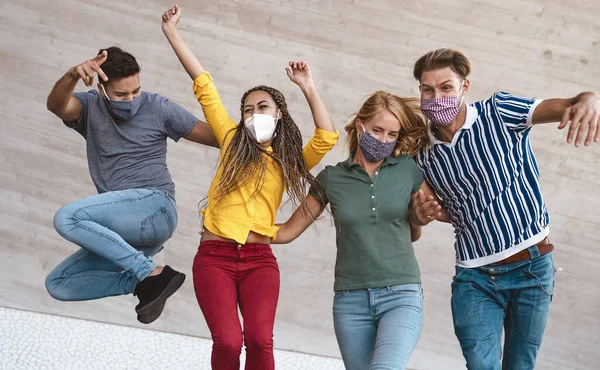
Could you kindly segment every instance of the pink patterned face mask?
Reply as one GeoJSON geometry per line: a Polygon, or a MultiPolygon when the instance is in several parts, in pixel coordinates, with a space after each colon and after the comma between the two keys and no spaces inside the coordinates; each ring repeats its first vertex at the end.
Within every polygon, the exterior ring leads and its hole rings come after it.
{"type": "MultiPolygon", "coordinates": [[[[421,111],[434,125],[445,126],[453,122],[457,117],[464,100],[464,94],[461,98],[460,103],[458,103],[458,97],[445,97],[425,99],[421,99],[421,111]]],[[[464,82],[464,80],[459,89],[459,96],[464,82]]]]}

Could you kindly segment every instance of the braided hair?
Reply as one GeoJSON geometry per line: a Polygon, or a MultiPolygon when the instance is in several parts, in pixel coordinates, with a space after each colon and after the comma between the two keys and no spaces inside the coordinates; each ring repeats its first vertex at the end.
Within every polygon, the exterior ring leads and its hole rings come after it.
{"type": "Polygon", "coordinates": [[[319,190],[325,189],[308,170],[302,153],[303,147],[301,132],[289,113],[285,99],[282,93],[276,89],[265,85],[259,85],[245,92],[241,99],[241,116],[239,125],[227,133],[224,142],[226,142],[228,135],[234,135],[225,150],[219,165],[223,167],[223,171],[216,188],[218,203],[229,193],[239,189],[254,181],[254,190],[250,199],[254,198],[260,194],[263,186],[267,171],[267,159],[264,154],[277,162],[282,170],[284,183],[288,196],[295,209],[301,203],[304,211],[310,214],[304,200],[307,185],[312,186],[319,190]],[[244,103],[249,94],[260,90],[269,94],[280,111],[282,117],[278,122],[275,131],[274,138],[271,144],[272,152],[263,149],[256,140],[251,137],[245,126],[243,116],[244,103]]]}

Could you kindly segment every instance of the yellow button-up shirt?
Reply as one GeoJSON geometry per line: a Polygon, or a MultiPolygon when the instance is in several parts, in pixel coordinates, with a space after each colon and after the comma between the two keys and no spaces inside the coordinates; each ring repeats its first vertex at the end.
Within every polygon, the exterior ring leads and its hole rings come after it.
{"type": "MultiPolygon", "coordinates": [[[[280,166],[270,157],[266,155],[267,167],[263,186],[258,196],[252,197],[259,181],[260,173],[256,175],[248,184],[227,194],[219,203],[216,194],[216,189],[223,172],[222,166],[219,167],[209,190],[207,208],[203,211],[204,217],[204,227],[211,232],[224,238],[232,239],[239,243],[245,243],[250,231],[273,238],[279,229],[275,225],[277,210],[281,203],[284,190],[284,184],[283,173],[280,166]]],[[[209,73],[205,72],[194,80],[193,88],[195,95],[203,110],[205,118],[209,125],[221,148],[220,159],[234,134],[228,135],[225,143],[226,133],[239,126],[230,118],[218,94],[217,90],[209,73]]],[[[331,132],[316,128],[313,136],[303,150],[303,157],[309,170],[319,163],[326,153],[330,151],[337,142],[339,132],[331,132]]]]}

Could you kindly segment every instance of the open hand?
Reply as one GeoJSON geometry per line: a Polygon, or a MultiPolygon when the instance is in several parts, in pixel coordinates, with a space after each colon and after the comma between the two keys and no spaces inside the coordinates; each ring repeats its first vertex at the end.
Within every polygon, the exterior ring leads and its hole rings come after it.
{"type": "Polygon", "coordinates": [[[584,145],[588,146],[592,141],[596,142],[600,141],[600,99],[594,94],[587,95],[581,99],[577,103],[567,108],[564,113],[560,124],[557,128],[562,129],[569,125],[567,137],[567,142],[571,144],[575,138],[574,146],[578,147],[584,140],[584,145]]]}

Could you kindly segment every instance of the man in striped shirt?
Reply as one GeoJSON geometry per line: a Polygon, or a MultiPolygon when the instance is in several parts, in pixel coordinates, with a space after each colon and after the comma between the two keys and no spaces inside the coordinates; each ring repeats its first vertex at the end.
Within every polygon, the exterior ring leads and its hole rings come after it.
{"type": "Polygon", "coordinates": [[[584,92],[571,99],[555,99],[541,100],[517,97],[509,93],[499,92],[484,100],[468,105],[463,102],[469,87],[470,61],[460,52],[449,49],[439,49],[423,55],[414,65],[414,77],[420,82],[421,110],[430,121],[430,146],[419,153],[415,159],[434,193],[420,193],[418,202],[420,221],[425,224],[434,219],[452,223],[455,229],[456,273],[453,279],[451,304],[456,335],[461,345],[468,369],[484,370],[509,369],[533,369],[546,324],[554,283],[555,270],[551,253],[553,246],[548,242],[549,216],[541,191],[538,166],[529,139],[530,128],[535,124],[560,121],[559,129],[569,126],[567,141],[578,146],[583,142],[587,145],[600,139],[600,102],[595,93],[584,92]],[[445,211],[433,200],[435,195],[440,199],[445,211]],[[503,327],[505,331],[504,354],[501,341],[503,327]]]}

